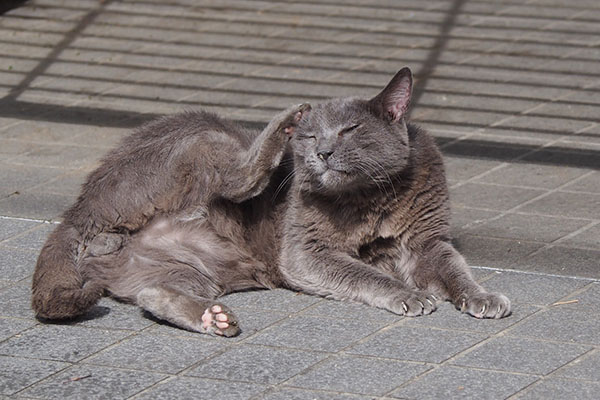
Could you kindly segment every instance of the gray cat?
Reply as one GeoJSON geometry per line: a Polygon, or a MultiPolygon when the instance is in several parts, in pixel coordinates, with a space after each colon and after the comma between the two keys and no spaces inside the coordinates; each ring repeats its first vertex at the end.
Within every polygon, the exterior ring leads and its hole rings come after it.
{"type": "Polygon", "coordinates": [[[284,287],[333,299],[358,301],[402,315],[417,316],[432,313],[439,301],[449,300],[461,311],[479,318],[500,318],[510,314],[510,302],[505,296],[486,292],[471,276],[468,265],[448,240],[448,193],[441,156],[430,135],[405,120],[412,88],[411,71],[404,67],[371,101],[353,98],[336,99],[313,107],[307,104],[293,107],[276,116],[262,132],[251,132],[209,113],[188,113],[162,118],[138,129],[105,157],[99,168],[90,175],[77,201],[64,215],[64,222],[51,234],[38,259],[33,281],[33,307],[39,317],[53,319],[69,318],[85,313],[105,293],[136,304],[156,316],[188,330],[231,337],[240,331],[235,315],[224,305],[214,300],[224,294],[247,289],[284,287]]]}

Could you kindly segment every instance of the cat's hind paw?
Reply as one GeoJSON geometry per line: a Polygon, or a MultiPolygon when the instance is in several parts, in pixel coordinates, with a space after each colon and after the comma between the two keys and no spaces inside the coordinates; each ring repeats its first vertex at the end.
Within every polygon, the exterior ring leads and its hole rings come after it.
{"type": "Polygon", "coordinates": [[[240,329],[238,325],[237,319],[233,313],[229,309],[224,306],[216,303],[205,310],[202,316],[202,328],[207,334],[229,337],[235,336],[240,333],[240,329]]]}
{"type": "Polygon", "coordinates": [[[511,311],[511,304],[509,299],[504,295],[497,293],[479,293],[472,295],[462,295],[455,304],[456,308],[462,312],[467,313],[477,318],[491,318],[498,319],[510,315],[511,311]]]}
{"type": "Polygon", "coordinates": [[[299,105],[291,107],[288,111],[288,116],[283,122],[281,126],[284,133],[290,136],[294,133],[295,129],[305,114],[306,114],[312,109],[311,105],[307,103],[304,103],[299,105]]]}

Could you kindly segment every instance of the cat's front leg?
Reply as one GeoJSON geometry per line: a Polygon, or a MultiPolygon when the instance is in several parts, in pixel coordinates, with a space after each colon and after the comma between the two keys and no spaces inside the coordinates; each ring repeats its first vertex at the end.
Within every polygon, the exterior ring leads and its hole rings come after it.
{"type": "Polygon", "coordinates": [[[301,120],[311,109],[310,104],[306,103],[291,107],[277,115],[273,119],[255,140],[249,149],[241,155],[239,163],[231,166],[228,174],[229,178],[223,191],[223,196],[236,202],[241,202],[256,196],[262,192],[268,184],[272,173],[280,164],[286,149],[289,140],[301,120]]]}
{"type": "Polygon", "coordinates": [[[451,301],[461,312],[469,314],[477,318],[502,318],[511,314],[511,303],[507,297],[499,293],[489,293],[473,279],[468,264],[456,249],[449,243],[442,241],[438,241],[431,245],[415,270],[414,278],[419,287],[425,287],[451,301]]]}
{"type": "Polygon", "coordinates": [[[284,258],[282,273],[289,285],[293,288],[307,293],[314,294],[337,300],[353,300],[390,311],[398,315],[417,316],[429,314],[436,310],[437,297],[427,292],[415,290],[409,287],[403,282],[371,266],[340,252],[329,251],[317,254],[308,254],[302,251],[294,255],[289,255],[284,258]]]}

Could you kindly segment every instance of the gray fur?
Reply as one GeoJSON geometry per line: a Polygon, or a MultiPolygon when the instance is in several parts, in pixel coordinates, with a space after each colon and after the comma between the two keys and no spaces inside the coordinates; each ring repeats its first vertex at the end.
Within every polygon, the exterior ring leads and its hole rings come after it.
{"type": "Polygon", "coordinates": [[[263,132],[252,132],[207,113],[187,113],[160,119],[142,127],[106,156],[99,168],[90,175],[76,204],[64,214],[64,223],[50,236],[39,257],[33,281],[33,309],[43,318],[68,318],[84,313],[104,292],[133,303],[185,329],[231,336],[240,332],[234,315],[224,306],[213,301],[221,295],[245,289],[285,287],[330,298],[360,301],[402,315],[416,316],[433,312],[439,300],[451,300],[459,310],[481,318],[500,318],[510,313],[510,302],[502,295],[488,293],[472,279],[467,263],[448,241],[448,195],[441,156],[430,136],[404,119],[410,100],[412,81],[409,69],[402,69],[379,95],[369,101],[355,98],[337,99],[312,107],[305,105],[292,107],[275,117],[263,132]],[[208,326],[202,318],[214,304],[224,309],[208,326]],[[230,323],[226,329],[215,329],[217,319],[226,317],[230,323]]]}

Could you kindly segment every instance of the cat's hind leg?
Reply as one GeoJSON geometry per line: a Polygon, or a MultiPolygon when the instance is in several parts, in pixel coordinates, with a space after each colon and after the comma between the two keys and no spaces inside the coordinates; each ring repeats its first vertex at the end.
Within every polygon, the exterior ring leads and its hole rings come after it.
{"type": "Polygon", "coordinates": [[[208,334],[228,337],[237,336],[240,332],[236,316],[224,305],[209,299],[194,296],[168,286],[164,285],[143,288],[137,295],[136,304],[156,317],[188,330],[208,334]]]}
{"type": "Polygon", "coordinates": [[[426,253],[422,258],[414,272],[414,280],[418,286],[452,302],[456,308],[477,318],[502,318],[511,314],[511,303],[507,297],[499,293],[489,293],[474,280],[470,272],[470,268],[462,256],[451,244],[444,241],[437,241],[428,248],[426,253]]]}

